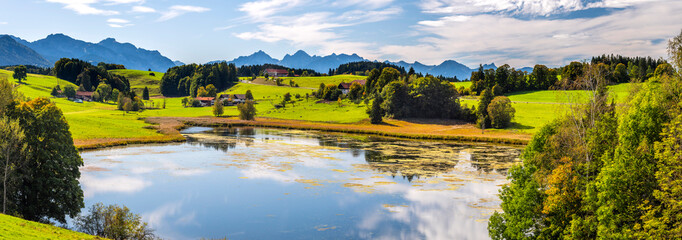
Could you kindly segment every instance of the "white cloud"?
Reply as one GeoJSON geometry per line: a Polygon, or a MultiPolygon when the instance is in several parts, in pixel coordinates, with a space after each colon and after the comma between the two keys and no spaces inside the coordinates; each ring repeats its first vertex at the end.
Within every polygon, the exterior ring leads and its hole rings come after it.
{"type": "Polygon", "coordinates": [[[333,3],[332,6],[337,7],[346,7],[356,5],[358,5],[365,8],[374,9],[385,7],[393,3],[393,0],[340,0],[333,3]]]}
{"type": "Polygon", "coordinates": [[[211,10],[208,8],[196,6],[182,5],[175,5],[170,7],[168,11],[164,12],[160,18],[159,17],[158,21],[166,21],[188,13],[199,13],[209,11],[211,10]]]}
{"type": "Polygon", "coordinates": [[[420,4],[424,12],[430,13],[466,15],[482,13],[507,12],[513,14],[540,15],[545,16],[561,12],[574,11],[584,9],[585,7],[581,0],[425,0],[420,4]]]}
{"type": "Polygon", "coordinates": [[[6,25],[9,23],[7,22],[3,22],[5,21],[1,22],[0,21],[0,25],[6,25]]]}
{"type": "Polygon", "coordinates": [[[106,21],[109,23],[114,23],[125,24],[130,22],[130,21],[123,19],[115,18],[111,18],[106,21]]]}
{"type": "Polygon", "coordinates": [[[91,6],[91,5],[100,2],[97,0],[46,0],[47,2],[63,4],[65,9],[68,9],[74,11],[78,14],[85,15],[116,15],[120,13],[116,11],[99,9],[91,6]]]}
{"type": "MultiPolygon", "coordinates": [[[[382,9],[372,9],[375,7],[385,5],[393,0],[375,0],[365,1],[372,7],[365,7],[338,13],[332,12],[309,12],[301,15],[285,16],[280,13],[300,4],[301,0],[263,0],[243,4],[239,10],[246,13],[251,21],[259,24],[257,31],[244,32],[234,34],[239,38],[246,40],[258,40],[270,43],[285,41],[301,48],[317,48],[319,54],[342,53],[358,53],[365,57],[376,56],[376,52],[367,49],[372,44],[347,40],[347,33],[342,29],[365,23],[383,21],[404,12],[401,7],[390,7],[382,9]]],[[[352,6],[361,3],[358,1],[352,1],[344,3],[336,2],[332,5],[352,6]]]]}
{"type": "Polygon", "coordinates": [[[131,26],[134,24],[131,24],[129,20],[117,18],[111,18],[107,20],[108,26],[109,26],[113,28],[121,28],[131,26]]]}
{"type": "Polygon", "coordinates": [[[156,10],[152,8],[143,6],[133,6],[132,10],[133,12],[142,13],[152,13],[156,12],[156,10]]]}
{"type": "Polygon", "coordinates": [[[255,20],[263,20],[272,15],[278,12],[285,11],[299,5],[305,1],[302,0],[262,0],[258,1],[250,2],[245,3],[240,6],[239,11],[246,12],[248,16],[255,20]]]}
{"type": "Polygon", "coordinates": [[[672,37],[680,28],[682,5],[674,1],[668,1],[655,4],[641,4],[606,15],[592,18],[541,20],[522,20],[507,16],[491,14],[484,14],[461,18],[455,15],[446,17],[433,21],[423,21],[414,27],[422,33],[418,44],[408,45],[390,45],[379,48],[384,56],[393,56],[393,60],[421,61],[430,64],[438,64],[446,59],[455,59],[471,66],[486,62],[507,63],[519,67],[542,63],[555,66],[565,64],[569,61],[587,58],[591,56],[611,53],[632,56],[665,56],[665,41],[654,41],[672,37]]]}

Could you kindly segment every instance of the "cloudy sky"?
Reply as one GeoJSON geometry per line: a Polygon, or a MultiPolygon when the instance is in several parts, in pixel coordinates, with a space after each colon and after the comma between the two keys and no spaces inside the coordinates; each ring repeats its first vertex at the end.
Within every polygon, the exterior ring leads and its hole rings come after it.
{"type": "Polygon", "coordinates": [[[666,41],[682,31],[682,1],[678,0],[430,0],[410,1],[388,0],[259,0],[255,1],[205,0],[184,1],[178,0],[3,0],[3,6],[0,10],[0,33],[10,34],[32,41],[43,38],[52,33],[63,33],[78,39],[94,42],[110,37],[147,49],[158,50],[167,57],[189,63],[233,58],[263,50],[277,59],[301,49],[311,54],[356,53],[368,59],[417,61],[427,64],[438,64],[445,60],[452,59],[470,66],[493,62],[499,65],[507,63],[515,67],[531,66],[537,63],[556,66],[606,53],[636,56],[666,57],[666,41]]]}

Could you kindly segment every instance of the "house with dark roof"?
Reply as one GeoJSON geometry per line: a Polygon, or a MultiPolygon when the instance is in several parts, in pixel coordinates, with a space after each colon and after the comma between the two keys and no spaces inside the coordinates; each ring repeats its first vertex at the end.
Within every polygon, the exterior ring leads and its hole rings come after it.
{"type": "Polygon", "coordinates": [[[248,100],[245,94],[221,94],[219,97],[219,102],[221,102],[230,101],[226,104],[230,105],[247,102],[246,101],[248,100]]]}
{"type": "Polygon", "coordinates": [[[366,80],[354,80],[354,81],[347,83],[345,83],[343,82],[338,85],[338,90],[339,88],[342,92],[342,94],[348,94],[349,90],[350,92],[350,87],[351,87],[353,83],[357,83],[363,86],[366,84],[366,80]]]}
{"type": "Polygon", "coordinates": [[[77,91],[75,97],[75,99],[80,99],[84,101],[93,101],[93,94],[94,92],[81,91],[77,91]]]}
{"type": "Polygon", "coordinates": [[[268,76],[273,77],[285,77],[289,74],[287,70],[283,69],[266,69],[265,72],[268,76]]]}

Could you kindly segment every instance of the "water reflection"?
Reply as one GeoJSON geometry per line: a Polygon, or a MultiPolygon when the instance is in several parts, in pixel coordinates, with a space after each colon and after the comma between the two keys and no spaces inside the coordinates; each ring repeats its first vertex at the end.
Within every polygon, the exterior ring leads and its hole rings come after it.
{"type": "Polygon", "coordinates": [[[86,192],[86,207],[96,202],[124,204],[142,215],[162,237],[170,239],[220,238],[239,239],[318,239],[322,238],[367,239],[487,239],[486,219],[499,204],[496,196],[499,186],[506,183],[504,174],[519,154],[518,148],[477,144],[407,141],[348,135],[328,134],[300,131],[247,128],[226,129],[189,129],[183,132],[188,138],[188,143],[111,149],[82,153],[85,163],[81,184],[86,192]]]}

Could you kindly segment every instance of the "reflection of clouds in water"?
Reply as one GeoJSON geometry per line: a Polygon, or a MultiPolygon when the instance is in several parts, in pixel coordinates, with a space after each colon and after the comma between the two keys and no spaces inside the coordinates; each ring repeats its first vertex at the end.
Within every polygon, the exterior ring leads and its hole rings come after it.
{"type": "Polygon", "coordinates": [[[283,183],[292,183],[296,179],[300,178],[299,176],[293,173],[289,172],[282,172],[271,169],[263,166],[257,165],[253,165],[246,169],[241,171],[243,176],[252,179],[267,179],[272,180],[283,183]]]}
{"type": "Polygon", "coordinates": [[[159,236],[165,239],[193,239],[193,238],[181,235],[180,233],[176,231],[178,226],[187,226],[189,225],[200,226],[200,223],[196,219],[196,211],[191,211],[187,212],[183,211],[185,204],[185,200],[179,200],[181,201],[170,202],[160,206],[152,211],[141,214],[142,220],[148,223],[151,228],[158,230],[155,232],[163,234],[159,236]]]}
{"type": "Polygon", "coordinates": [[[110,193],[114,192],[127,193],[134,193],[142,190],[152,184],[151,182],[144,180],[140,177],[119,176],[109,177],[103,177],[99,178],[92,175],[83,173],[79,181],[82,186],[85,198],[93,197],[96,193],[110,193]]]}
{"type": "Polygon", "coordinates": [[[483,199],[494,197],[495,188],[493,184],[472,182],[465,185],[455,191],[423,191],[405,186],[390,186],[391,191],[403,191],[404,199],[409,202],[407,207],[399,206],[388,207],[376,206],[380,210],[369,212],[364,216],[357,226],[360,231],[358,235],[374,239],[488,239],[486,222],[479,219],[486,218],[480,209],[474,208],[469,205],[483,199]],[[392,222],[399,222],[412,227],[404,228],[396,227],[392,222]]]}
{"type": "MultiPolygon", "coordinates": [[[[366,213],[358,224],[359,236],[365,236],[362,238],[382,239],[488,239],[487,230],[486,211],[500,204],[496,196],[498,189],[498,185],[506,182],[503,176],[497,175],[479,176],[471,173],[477,171],[465,157],[449,174],[462,180],[456,184],[464,184],[455,190],[435,191],[423,191],[408,184],[398,184],[375,186],[379,192],[400,195],[408,202],[408,207],[396,206],[377,206],[377,210],[366,213]],[[398,222],[411,227],[403,228],[395,226],[392,222],[398,222]]],[[[441,182],[424,184],[430,189],[446,189],[449,182],[441,182]]],[[[363,184],[372,184],[369,180],[358,181],[363,184]]],[[[389,202],[385,204],[397,204],[389,202]]]]}

